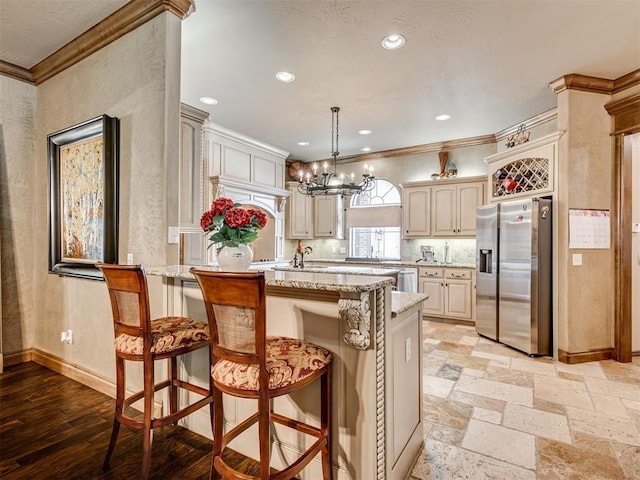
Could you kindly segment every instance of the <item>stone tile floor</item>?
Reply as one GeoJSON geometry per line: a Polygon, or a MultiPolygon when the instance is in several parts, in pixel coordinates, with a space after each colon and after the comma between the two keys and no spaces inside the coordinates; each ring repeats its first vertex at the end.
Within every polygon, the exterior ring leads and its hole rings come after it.
{"type": "Polygon", "coordinates": [[[640,356],[629,364],[607,361],[570,365],[557,362],[548,357],[531,358],[520,352],[477,335],[473,327],[425,321],[423,339],[424,449],[412,471],[410,479],[431,480],[471,479],[516,480],[554,479],[593,480],[640,479],[640,356]]]}

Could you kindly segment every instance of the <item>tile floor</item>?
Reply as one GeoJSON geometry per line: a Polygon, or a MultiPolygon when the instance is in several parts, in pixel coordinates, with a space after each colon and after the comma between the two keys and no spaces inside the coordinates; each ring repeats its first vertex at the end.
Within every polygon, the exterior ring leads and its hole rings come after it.
{"type": "Polygon", "coordinates": [[[428,480],[470,479],[517,480],[553,479],[594,480],[640,479],[640,356],[630,364],[604,361],[573,365],[562,364],[547,357],[534,358],[477,335],[473,327],[425,321],[423,346],[424,364],[424,425],[425,447],[412,472],[411,479],[428,480]]]}

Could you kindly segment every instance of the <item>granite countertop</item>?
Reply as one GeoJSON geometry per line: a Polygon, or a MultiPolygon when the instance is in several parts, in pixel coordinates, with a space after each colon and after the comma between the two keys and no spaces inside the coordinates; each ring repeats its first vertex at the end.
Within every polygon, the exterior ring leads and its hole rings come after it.
{"type": "MultiPolygon", "coordinates": [[[[294,271],[280,271],[268,270],[264,272],[267,287],[277,287],[344,292],[363,292],[393,285],[395,281],[394,277],[375,276],[371,275],[302,271],[298,269],[294,271]]],[[[193,266],[185,265],[170,265],[168,266],[151,266],[145,267],[146,274],[186,280],[195,280],[189,269],[193,266]]],[[[196,266],[201,269],[217,271],[219,267],[205,266],[196,266]]],[[[252,266],[251,270],[260,270],[257,266],[252,266]]]]}
{"type": "Polygon", "coordinates": [[[392,303],[392,318],[403,312],[411,308],[425,300],[429,298],[429,294],[419,293],[414,293],[393,291],[392,294],[391,305],[392,303]]]}
{"type": "Polygon", "coordinates": [[[305,263],[310,265],[304,269],[313,267],[316,263],[323,264],[335,264],[348,265],[352,264],[361,265],[377,265],[383,267],[399,267],[403,268],[410,267],[432,267],[455,268],[463,268],[476,269],[476,263],[455,263],[433,262],[427,263],[422,261],[418,262],[410,260],[382,260],[384,261],[366,260],[350,261],[348,262],[343,259],[305,259],[305,263]]]}
{"type": "Polygon", "coordinates": [[[310,265],[306,266],[302,269],[293,267],[289,265],[281,266],[283,265],[274,266],[273,270],[281,271],[304,272],[327,273],[335,273],[359,275],[382,276],[392,276],[397,274],[400,270],[397,268],[376,267],[372,265],[371,267],[352,266],[347,263],[343,265],[310,265]]]}

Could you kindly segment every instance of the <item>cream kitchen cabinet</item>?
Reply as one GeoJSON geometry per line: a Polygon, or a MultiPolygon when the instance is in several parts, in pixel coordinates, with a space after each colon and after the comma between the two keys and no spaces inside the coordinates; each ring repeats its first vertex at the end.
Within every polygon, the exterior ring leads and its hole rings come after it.
{"type": "Polygon", "coordinates": [[[313,208],[313,198],[305,194],[301,193],[297,190],[297,182],[288,182],[288,188],[290,195],[287,204],[286,210],[287,238],[292,239],[312,239],[314,235],[313,208]]]}
{"type": "Polygon", "coordinates": [[[484,203],[484,180],[475,182],[451,184],[432,187],[432,237],[476,236],[476,207],[484,203]]]}
{"type": "Polygon", "coordinates": [[[344,235],[343,218],[344,218],[343,209],[343,197],[334,195],[322,195],[314,197],[314,210],[313,214],[314,222],[313,234],[314,238],[326,238],[343,239],[344,235]]]}
{"type": "Polygon", "coordinates": [[[419,270],[419,292],[429,295],[428,299],[424,301],[422,311],[423,315],[432,316],[442,316],[444,313],[444,273],[442,268],[421,267],[419,270]]]}
{"type": "Polygon", "coordinates": [[[417,186],[407,187],[403,186],[402,193],[402,214],[403,238],[418,237],[428,237],[431,233],[431,188],[426,186],[417,186]]]}
{"type": "Polygon", "coordinates": [[[429,267],[419,267],[419,292],[428,294],[430,298],[423,302],[423,315],[468,321],[473,320],[474,290],[473,286],[474,278],[473,269],[429,267]]]}

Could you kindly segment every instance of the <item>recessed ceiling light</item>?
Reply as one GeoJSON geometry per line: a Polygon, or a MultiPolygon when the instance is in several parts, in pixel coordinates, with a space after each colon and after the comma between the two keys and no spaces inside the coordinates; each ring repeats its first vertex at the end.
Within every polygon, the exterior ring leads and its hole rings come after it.
{"type": "Polygon", "coordinates": [[[387,36],[382,40],[382,45],[384,49],[392,50],[400,48],[405,42],[405,38],[400,34],[391,34],[387,36]]]}
{"type": "Polygon", "coordinates": [[[308,146],[310,145],[309,142],[303,141],[301,141],[296,143],[300,146],[308,146]]]}
{"type": "Polygon", "coordinates": [[[369,135],[373,132],[372,131],[367,129],[362,129],[364,130],[360,130],[357,132],[361,135],[369,135]]]}
{"type": "Polygon", "coordinates": [[[363,152],[367,152],[371,151],[371,148],[369,147],[364,147],[360,149],[363,152]]]}
{"type": "Polygon", "coordinates": [[[219,102],[217,100],[211,97],[204,96],[199,99],[201,103],[209,105],[215,105],[219,102]]]}
{"type": "Polygon", "coordinates": [[[275,74],[276,77],[279,81],[287,83],[294,81],[295,77],[295,75],[289,72],[282,71],[275,74]]]}
{"type": "Polygon", "coordinates": [[[435,117],[435,120],[440,121],[445,121],[451,119],[451,115],[446,114],[442,114],[435,117]]]}

